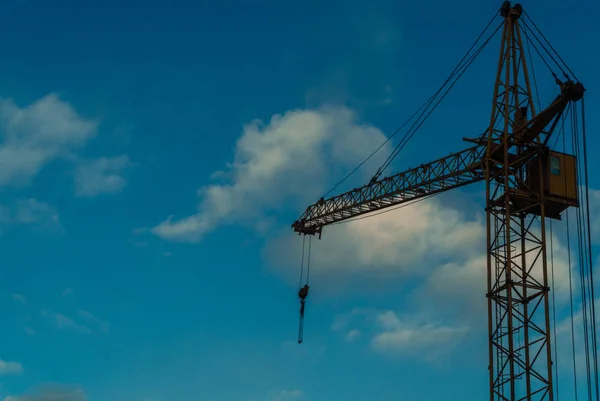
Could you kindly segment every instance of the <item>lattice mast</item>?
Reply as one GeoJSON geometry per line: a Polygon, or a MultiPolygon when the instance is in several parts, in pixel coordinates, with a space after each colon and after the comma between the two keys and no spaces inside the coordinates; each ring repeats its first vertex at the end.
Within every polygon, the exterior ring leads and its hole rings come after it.
{"type": "Polygon", "coordinates": [[[485,162],[487,233],[487,296],[488,300],[490,400],[553,399],[549,302],[545,229],[545,206],[539,194],[544,191],[528,187],[526,165],[517,161],[538,151],[543,138],[536,137],[521,141],[516,140],[519,130],[527,120],[528,113],[535,117],[535,108],[519,22],[522,10],[519,4],[512,8],[506,3],[500,14],[505,18],[495,86],[485,162]],[[534,276],[535,267],[541,267],[542,273],[534,276]],[[538,213],[528,213],[532,208],[539,208],[538,213]]]}

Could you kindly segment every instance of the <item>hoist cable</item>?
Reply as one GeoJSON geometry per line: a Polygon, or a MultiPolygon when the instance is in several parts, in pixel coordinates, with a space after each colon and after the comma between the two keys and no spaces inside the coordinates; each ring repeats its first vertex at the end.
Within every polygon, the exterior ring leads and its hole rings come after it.
{"type": "Polygon", "coordinates": [[[466,66],[457,68],[463,68],[454,81],[433,107],[420,122],[415,122],[408,131],[404,141],[399,143],[379,171],[380,174],[382,172],[387,168],[408,142],[420,128],[441,102],[448,94],[472,64],[484,48],[503,25],[504,24],[500,24],[488,38],[479,48],[474,54],[470,56],[466,66]]]}
{"type": "Polygon", "coordinates": [[[414,113],[398,128],[374,151],[363,161],[332,188],[328,192],[324,194],[322,198],[324,198],[330,194],[348,179],[380,150],[411,121],[413,120],[416,115],[433,102],[435,98],[453,77],[463,62],[485,33],[497,17],[497,10],[484,29],[457,65],[441,87],[414,113]]]}
{"type": "Polygon", "coordinates": [[[302,313],[301,313],[299,317],[298,339],[298,343],[301,344],[303,341],[303,333],[304,317],[302,313]]]}
{"type": "Polygon", "coordinates": [[[310,236],[309,239],[308,249],[307,266],[306,281],[306,285],[308,285],[309,281],[310,274],[311,258],[312,237],[313,236],[310,236]]]}
{"type": "Polygon", "coordinates": [[[552,219],[549,223],[550,233],[550,253],[552,289],[552,297],[553,333],[554,351],[556,363],[555,364],[555,375],[556,401],[559,401],[559,378],[557,341],[556,318],[556,308],[555,285],[555,276],[554,259],[553,236],[553,232],[552,219]]]}
{"type": "MultiPolygon", "coordinates": [[[[587,381],[586,382],[588,394],[588,400],[591,400],[591,380],[590,373],[589,346],[587,308],[587,293],[585,283],[585,268],[586,266],[584,256],[584,245],[582,229],[582,212],[581,207],[576,209],[577,221],[576,227],[577,229],[577,236],[579,267],[579,272],[581,299],[581,312],[583,327],[585,367],[587,381]]],[[[577,119],[577,105],[573,103],[573,112],[571,116],[571,124],[572,138],[575,158],[579,161],[579,150],[580,146],[579,141],[577,119]]],[[[580,164],[576,163],[576,174],[581,177],[580,164]]],[[[581,197],[581,189],[579,185],[577,188],[578,197],[581,197]]]]}
{"type": "MultiPolygon", "coordinates": [[[[581,221],[580,221],[582,236],[582,266],[587,269],[583,270],[582,285],[586,295],[584,299],[586,303],[585,308],[586,348],[586,359],[589,383],[588,386],[588,394],[591,401],[593,391],[596,395],[598,401],[598,374],[597,347],[595,323],[595,313],[593,281],[593,268],[591,242],[591,230],[587,230],[591,225],[589,203],[584,203],[581,208],[581,221]]],[[[576,129],[578,148],[581,147],[583,163],[579,166],[580,172],[580,177],[584,177],[584,185],[579,186],[580,192],[580,198],[586,198],[589,184],[586,178],[587,162],[587,141],[583,139],[583,134],[580,129],[579,113],[577,113],[576,122],[576,129]]],[[[583,132],[585,132],[583,117],[581,121],[583,132]]],[[[582,117],[585,116],[582,109],[582,117]]]]}
{"type": "Polygon", "coordinates": [[[531,68],[534,86],[537,100],[538,113],[539,112],[541,111],[541,102],[539,92],[539,87],[538,89],[536,74],[531,51],[531,44],[529,39],[528,36],[524,35],[526,40],[527,51],[529,56],[529,65],[531,68]]]}
{"type": "MultiPolygon", "coordinates": [[[[391,162],[404,147],[413,136],[418,129],[450,91],[457,81],[457,79],[447,90],[424,118],[420,124],[419,121],[427,111],[427,109],[422,110],[421,113],[402,139],[387,158],[378,171],[378,173],[382,173],[387,168],[391,162]]],[[[461,65],[464,61],[464,57],[455,68],[451,74],[444,83],[430,99],[427,106],[430,106],[443,89],[457,73],[462,67],[461,65]]],[[[472,63],[472,55],[468,61],[472,63]]],[[[461,77],[465,70],[458,76],[461,77]]]]}
{"type": "Polygon", "coordinates": [[[586,220],[587,240],[589,263],[589,277],[588,284],[590,288],[591,301],[592,335],[592,343],[594,366],[594,371],[596,394],[596,401],[600,400],[600,388],[599,377],[597,337],[595,301],[592,246],[591,235],[591,222],[590,213],[589,190],[588,162],[587,155],[587,137],[585,117],[585,108],[584,97],[581,98],[581,115],[583,150],[584,178],[585,200],[587,213],[586,220]]]}
{"type": "Polygon", "coordinates": [[[364,165],[367,162],[382,148],[403,128],[424,108],[434,100],[435,94],[434,94],[415,112],[411,116],[390,136],[382,143],[364,160],[359,164],[357,166],[332,188],[326,193],[324,194],[322,198],[325,198],[342,184],[364,165]]]}
{"type": "Polygon", "coordinates": [[[523,31],[524,35],[544,63],[552,75],[556,75],[554,71],[542,54],[531,38],[530,39],[529,34],[527,30],[528,28],[527,23],[526,25],[525,23],[521,25],[524,27],[523,31]]]}
{"type": "Polygon", "coordinates": [[[301,262],[301,266],[299,282],[298,288],[302,287],[302,283],[304,267],[304,261],[305,249],[306,239],[306,235],[303,236],[302,249],[301,262]]]}
{"type": "MultiPolygon", "coordinates": [[[[566,78],[568,76],[564,70],[547,48],[543,42],[542,42],[533,30],[526,23],[523,24],[526,33],[528,32],[527,31],[532,35],[534,39],[536,39],[539,45],[545,52],[548,56],[549,58],[566,78]]],[[[542,57],[543,59],[543,57],[540,53],[540,57],[542,57]]]]}
{"type": "MultiPolygon", "coordinates": [[[[476,52],[474,55],[468,56],[472,51],[496,18],[496,15],[494,15],[472,45],[467,51],[442,85],[430,99],[427,105],[430,105],[433,101],[441,92],[444,88],[454,77],[460,69],[464,67],[463,63],[467,60],[467,67],[471,65],[475,58],[499,29],[504,24],[500,24],[492,34],[476,52]]],[[[418,121],[414,123],[396,147],[390,156],[386,160],[383,165],[378,171],[380,175],[389,165],[391,161],[398,153],[397,148],[401,150],[412,137],[417,130],[435,109],[464,73],[466,69],[459,74],[457,79],[446,91],[446,92],[429,113],[425,117],[416,129],[410,134],[411,130],[414,128],[418,121]]],[[[418,118],[422,117],[426,110],[423,110],[418,118]]]]}
{"type": "MultiPolygon", "coordinates": [[[[558,141],[561,137],[561,135],[564,136],[565,125],[565,121],[568,115],[570,115],[571,109],[571,103],[569,103],[567,107],[567,112],[562,114],[561,119],[561,126],[559,135],[556,138],[554,145],[551,149],[556,149],[557,145],[558,145],[558,141]]],[[[566,152],[566,148],[563,147],[563,152],[566,152]]]]}
{"type": "Polygon", "coordinates": [[[570,309],[571,333],[573,373],[574,383],[574,400],[577,401],[578,399],[577,382],[577,364],[576,360],[575,337],[574,307],[573,301],[573,297],[572,274],[571,253],[570,242],[571,244],[570,235],[570,229],[569,214],[567,210],[566,224],[567,222],[567,242],[568,256],[568,260],[569,272],[568,270],[569,277],[570,309]]]}
{"type": "MultiPolygon", "coordinates": [[[[555,366],[555,391],[556,401],[560,400],[559,381],[559,361],[557,335],[556,301],[556,288],[555,277],[554,254],[553,236],[554,236],[552,220],[549,221],[550,230],[550,248],[551,268],[552,290],[552,318],[553,322],[552,326],[552,330],[555,366]]],[[[531,50],[531,44],[528,36],[524,34],[529,60],[529,65],[531,69],[534,87],[536,96],[538,112],[542,110],[541,100],[537,83],[537,78],[531,50]]],[[[561,116],[562,124],[562,129],[556,139],[556,143],[561,135],[564,135],[564,115],[561,116]]]]}
{"type": "MultiPolygon", "coordinates": [[[[557,334],[556,300],[555,276],[553,235],[554,237],[552,220],[550,220],[550,249],[551,265],[552,287],[552,305],[553,324],[552,326],[554,346],[555,372],[555,377],[556,401],[559,401],[560,394],[559,387],[560,380],[559,369],[559,360],[557,334]]],[[[557,148],[558,140],[562,138],[563,140],[563,152],[567,152],[564,147],[565,137],[565,118],[569,111],[561,116],[561,125],[555,140],[554,146],[552,147],[553,151],[557,148]]],[[[567,186],[566,175],[565,177],[565,187],[567,186]]],[[[538,103],[541,105],[538,94],[538,103]]],[[[535,72],[533,72],[534,78],[535,80],[535,72]]],[[[570,108],[570,102],[568,106],[570,108]]],[[[569,257],[570,255],[570,249],[569,252],[569,257]]]]}
{"type": "Polygon", "coordinates": [[[307,280],[303,281],[304,275],[304,271],[306,248],[306,235],[303,236],[302,252],[301,263],[301,270],[299,282],[299,286],[300,290],[299,294],[301,298],[301,306],[299,318],[298,329],[298,342],[300,345],[303,341],[304,315],[305,307],[305,300],[307,293],[302,296],[303,284],[304,282],[308,286],[310,274],[311,257],[312,237],[309,237],[308,246],[308,253],[306,259],[306,279],[307,280]]]}
{"type": "MultiPolygon", "coordinates": [[[[592,386],[596,389],[596,399],[598,399],[598,385],[595,313],[591,308],[595,309],[593,291],[593,274],[591,244],[591,230],[587,230],[590,225],[589,205],[586,201],[586,207],[581,206],[578,210],[579,214],[578,228],[580,245],[579,249],[580,253],[580,272],[582,308],[582,316],[584,328],[584,338],[588,396],[591,401],[592,398],[592,386]],[[592,384],[592,376],[595,376],[594,383],[594,387],[592,384]],[[590,353],[590,346],[592,350],[590,353]]],[[[576,157],[581,160],[578,156],[581,148],[584,154],[583,157],[583,167],[580,162],[577,166],[577,172],[579,177],[584,177],[583,185],[578,186],[578,191],[580,199],[585,197],[588,192],[588,183],[585,177],[586,172],[581,170],[585,170],[587,166],[586,162],[587,142],[581,143],[578,116],[576,112],[573,120],[574,142],[577,147],[577,153],[576,157]]]]}
{"type": "MultiPolygon", "coordinates": [[[[303,341],[303,327],[304,321],[303,300],[301,300],[301,310],[299,315],[298,330],[298,342],[300,345],[303,341]]],[[[302,249],[301,264],[301,269],[299,283],[298,287],[300,288],[302,287],[304,266],[305,247],[306,241],[306,234],[303,237],[302,249]]]]}
{"type": "MultiPolygon", "coordinates": [[[[588,399],[592,400],[592,385],[591,368],[589,316],[589,291],[587,287],[587,256],[587,236],[584,229],[584,212],[583,205],[579,209],[579,221],[578,223],[580,235],[580,252],[581,268],[580,270],[581,280],[582,302],[584,306],[582,306],[584,323],[584,340],[585,348],[586,370],[587,379],[588,399]]],[[[578,148],[578,159],[581,160],[579,157],[580,151],[580,141],[579,128],[578,113],[574,115],[576,139],[578,148]]],[[[583,190],[582,186],[578,186],[579,196],[581,200],[583,190]]],[[[581,163],[578,166],[578,174],[581,174],[581,163]]],[[[578,110],[577,105],[575,110],[578,110]]]]}
{"type": "MultiPolygon", "coordinates": [[[[564,60],[562,58],[549,41],[528,14],[524,11],[523,12],[524,16],[525,15],[528,20],[538,32],[542,38],[543,38],[554,53],[562,63],[564,67],[568,70],[571,75],[571,77],[577,81],[578,81],[577,77],[575,75],[564,60]]],[[[564,72],[561,67],[561,71],[564,75],[564,72]]]]}
{"type": "MultiPolygon", "coordinates": [[[[567,237],[567,258],[569,282],[570,313],[571,331],[571,340],[574,386],[574,401],[578,401],[577,380],[577,365],[576,361],[575,338],[574,306],[573,301],[572,267],[571,258],[571,245],[570,214],[567,208],[566,215],[567,237]]],[[[566,153],[566,136],[563,136],[563,149],[566,153]]],[[[565,183],[567,178],[565,177],[565,183]]]]}

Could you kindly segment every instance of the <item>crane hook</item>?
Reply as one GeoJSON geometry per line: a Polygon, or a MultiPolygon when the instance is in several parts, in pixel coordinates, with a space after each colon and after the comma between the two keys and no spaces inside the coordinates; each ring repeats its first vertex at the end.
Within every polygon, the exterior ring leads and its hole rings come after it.
{"type": "Polygon", "coordinates": [[[306,297],[308,296],[309,288],[310,288],[308,284],[306,284],[298,291],[298,295],[300,299],[300,310],[299,325],[298,340],[298,344],[302,344],[303,340],[303,329],[304,319],[305,305],[306,297]]]}

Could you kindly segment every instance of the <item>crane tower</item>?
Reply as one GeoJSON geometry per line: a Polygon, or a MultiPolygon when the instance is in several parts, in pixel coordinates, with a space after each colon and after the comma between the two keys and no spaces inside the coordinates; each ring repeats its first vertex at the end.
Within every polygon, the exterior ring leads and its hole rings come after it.
{"type": "Polygon", "coordinates": [[[486,292],[488,315],[490,400],[553,400],[553,356],[551,344],[550,293],[547,260],[547,226],[549,219],[561,219],[561,215],[568,207],[578,207],[580,203],[575,155],[552,151],[550,139],[566,109],[577,103],[581,104],[585,89],[571,73],[565,73],[560,77],[554,74],[557,96],[544,110],[536,106],[524,43],[527,33],[521,22],[525,13],[521,5],[506,1],[500,9],[501,22],[498,27],[502,32],[489,126],[483,135],[463,139],[470,144],[469,148],[410,170],[382,178],[383,169],[379,170],[369,184],[345,193],[320,200],[309,207],[291,227],[300,235],[321,235],[323,227],[369,213],[386,209],[477,182],[485,182],[487,227],[487,288],[486,292]]]}

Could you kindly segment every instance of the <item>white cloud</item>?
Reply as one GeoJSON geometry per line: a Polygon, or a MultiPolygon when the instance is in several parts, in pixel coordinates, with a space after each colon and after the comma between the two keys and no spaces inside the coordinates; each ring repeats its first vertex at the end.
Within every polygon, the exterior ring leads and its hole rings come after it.
{"type": "Polygon", "coordinates": [[[292,389],[294,390],[280,390],[282,391],[275,392],[271,398],[272,401],[289,401],[297,399],[303,395],[302,391],[301,391],[297,389],[292,389]]]}
{"type": "Polygon", "coordinates": [[[381,102],[382,105],[387,106],[393,103],[394,100],[393,99],[392,95],[393,91],[391,85],[390,86],[389,84],[384,86],[385,97],[381,102]]]}
{"type": "Polygon", "coordinates": [[[32,198],[25,200],[17,200],[14,212],[14,220],[20,224],[33,224],[51,229],[61,230],[61,225],[58,213],[54,208],[47,203],[32,198]]]}
{"type": "Polygon", "coordinates": [[[596,243],[600,242],[600,190],[590,189],[589,193],[590,211],[589,211],[591,227],[591,239],[596,243]]]}
{"type": "MultiPolygon", "coordinates": [[[[485,225],[483,210],[463,202],[459,207],[451,206],[441,196],[351,223],[327,227],[322,241],[313,241],[312,265],[314,281],[333,275],[338,282],[354,274],[369,279],[379,276],[384,278],[417,277],[421,282],[407,281],[404,288],[413,288],[410,300],[421,301],[426,298],[433,302],[414,302],[421,307],[403,315],[403,330],[388,328],[372,335],[367,334],[364,328],[346,328],[342,333],[344,339],[357,339],[359,334],[372,339],[371,345],[379,351],[400,352],[407,350],[406,341],[412,340],[430,343],[448,341],[442,348],[458,341],[474,326],[485,320],[486,265],[485,250],[485,225]],[[426,322],[415,320],[415,314],[434,317],[426,322]],[[444,325],[444,316],[447,320],[456,317],[456,326],[444,325]]],[[[232,217],[256,216],[261,211],[273,211],[290,199],[298,199],[306,195],[292,192],[297,188],[312,193],[296,204],[302,207],[315,200],[313,194],[319,194],[327,181],[327,165],[340,165],[332,155],[338,142],[349,142],[339,138],[331,139],[323,122],[328,112],[294,112],[275,119],[267,126],[249,125],[237,145],[235,160],[225,175],[232,180],[232,185],[212,185],[200,191],[204,196],[197,214],[177,222],[169,220],[154,228],[154,233],[167,239],[196,240],[219,224],[229,222],[232,217]],[[299,133],[307,132],[308,141],[297,144],[289,138],[300,137],[299,133]],[[308,127],[304,132],[297,129],[298,124],[308,127]],[[298,165],[308,171],[293,171],[298,165]]],[[[297,263],[290,265],[290,255],[300,255],[301,241],[287,226],[283,234],[266,245],[264,255],[277,270],[295,278],[298,272],[297,263]]],[[[559,300],[568,292],[567,253],[557,237],[554,242],[555,285],[559,300]]],[[[378,140],[364,141],[359,148],[372,150],[384,135],[377,132],[378,140]]],[[[345,164],[352,165],[362,160],[366,152],[356,152],[345,164]]],[[[541,279],[541,263],[537,263],[533,271],[534,277],[541,279]]]]}
{"type": "Polygon", "coordinates": [[[77,313],[77,319],[74,319],[63,314],[42,309],[41,314],[52,322],[58,329],[75,331],[81,333],[87,334],[95,332],[100,332],[105,334],[110,331],[110,326],[109,322],[103,321],[89,311],[83,310],[79,310],[77,313]]]}
{"type": "Polygon", "coordinates": [[[78,315],[83,319],[88,322],[93,326],[100,330],[101,332],[106,333],[110,331],[110,324],[107,322],[100,319],[90,312],[85,310],[79,310],[78,315]]]}
{"type": "Polygon", "coordinates": [[[129,242],[134,246],[138,248],[147,248],[149,245],[149,243],[145,241],[141,241],[135,240],[130,239],[129,242]]]}
{"type": "Polygon", "coordinates": [[[15,225],[23,225],[38,229],[61,233],[63,230],[58,212],[52,206],[45,202],[31,198],[29,199],[20,199],[15,201],[10,205],[0,205],[0,222],[2,226],[15,225]]]}
{"type": "Polygon", "coordinates": [[[361,337],[362,333],[359,330],[355,329],[351,329],[346,335],[346,340],[351,342],[361,337]]]}
{"type": "Polygon", "coordinates": [[[14,103],[12,99],[0,99],[0,132],[3,140],[0,146],[0,186],[10,184],[26,184],[47,164],[56,158],[69,156],[74,149],[82,145],[96,133],[96,123],[85,119],[78,115],[70,104],[59,99],[57,95],[51,94],[40,99],[28,106],[21,108],[14,103]]]}
{"type": "Polygon", "coordinates": [[[417,311],[404,312],[401,319],[396,312],[389,310],[380,310],[360,309],[356,308],[350,312],[336,316],[331,328],[335,331],[343,333],[345,341],[356,341],[365,334],[371,347],[375,351],[389,356],[400,357],[425,357],[428,361],[433,361],[452,351],[468,333],[470,328],[460,322],[453,325],[444,324],[430,315],[422,314],[417,311]],[[356,327],[361,327],[360,332],[356,327]]]}
{"type": "MultiPolygon", "coordinates": [[[[480,212],[460,212],[435,198],[400,210],[339,226],[328,227],[322,241],[313,242],[313,279],[315,289],[329,273],[335,276],[326,284],[330,293],[331,285],[351,274],[360,274],[361,289],[366,281],[381,273],[387,281],[399,273],[401,279],[392,287],[403,295],[403,304],[394,311],[373,311],[358,309],[336,317],[331,329],[340,332],[343,339],[348,340],[357,331],[367,338],[374,351],[392,355],[405,356],[423,355],[430,360],[437,360],[449,352],[474,330],[481,331],[487,330],[485,226],[480,212]],[[358,324],[357,317],[362,319],[358,324]]],[[[569,270],[567,250],[560,239],[557,225],[553,236],[555,293],[558,306],[564,305],[569,295],[569,270]]],[[[300,255],[301,241],[294,235],[285,240],[281,238],[267,247],[266,256],[272,258],[271,264],[280,269],[290,259],[289,255],[300,255]]],[[[541,282],[542,278],[541,264],[538,260],[530,274],[541,282]]],[[[528,264],[532,263],[535,256],[533,252],[527,255],[528,264]]],[[[298,274],[298,265],[290,266],[290,272],[298,274]]],[[[515,246],[513,255],[520,252],[520,246],[515,246]]]]}
{"type": "Polygon", "coordinates": [[[13,300],[14,300],[23,304],[27,304],[27,301],[25,297],[21,294],[18,294],[16,293],[12,295],[13,300]]]}
{"type": "MultiPolygon", "coordinates": [[[[318,198],[322,193],[331,177],[337,178],[360,162],[377,146],[385,140],[384,134],[375,127],[359,124],[353,112],[345,108],[323,108],[316,110],[299,110],[273,116],[269,124],[255,121],[245,126],[241,137],[237,142],[233,161],[225,171],[215,173],[214,177],[228,179],[228,183],[207,185],[198,191],[200,201],[196,214],[176,220],[171,216],[151,230],[154,234],[165,239],[177,241],[196,241],[219,225],[233,222],[266,221],[264,217],[275,211],[303,205],[318,198]]],[[[374,160],[365,170],[372,174],[379,160],[374,160]]],[[[386,152],[380,152],[385,158],[386,152]]]]}
{"type": "MultiPolygon", "coordinates": [[[[89,139],[96,135],[98,123],[79,115],[69,103],[61,100],[56,94],[50,94],[23,108],[16,105],[12,99],[0,98],[0,136],[2,140],[0,147],[0,186],[28,184],[48,163],[60,158],[76,162],[75,152],[86,144],[89,139]]],[[[75,174],[76,195],[89,197],[104,193],[118,192],[126,183],[120,172],[131,163],[125,155],[112,158],[102,158],[92,161],[83,162],[77,166],[75,174]]]]}
{"type": "MultiPolygon", "coordinates": [[[[561,381],[567,383],[574,385],[573,376],[573,358],[575,362],[577,376],[583,376],[578,381],[579,391],[583,391],[582,395],[585,394],[585,389],[581,388],[585,385],[586,364],[585,339],[585,329],[583,317],[583,313],[580,307],[575,307],[572,321],[570,311],[564,318],[558,318],[556,324],[556,342],[557,354],[555,357],[558,368],[572,372],[568,375],[561,375],[561,381]]],[[[596,312],[600,310],[600,297],[595,299],[595,306],[596,312]]],[[[596,318],[596,330],[600,330],[600,320],[596,318]]],[[[593,349],[593,343],[590,335],[590,353],[593,349]]],[[[588,334],[591,327],[591,319],[588,323],[588,334]]],[[[590,361],[593,370],[593,359],[590,357],[590,361]]],[[[588,314],[591,314],[591,308],[588,308],[588,314]]]]}
{"type": "MultiPolygon", "coordinates": [[[[434,198],[395,210],[346,224],[327,227],[321,241],[313,241],[312,262],[319,275],[326,273],[333,273],[340,276],[353,272],[368,271],[370,276],[379,274],[412,275],[424,276],[430,273],[439,261],[448,258],[469,258],[484,247],[477,247],[486,234],[481,219],[476,215],[470,216],[460,211],[446,206],[438,199],[434,198]]],[[[289,265],[291,255],[300,255],[302,243],[297,236],[289,229],[281,236],[273,240],[266,246],[265,253],[271,265],[279,267],[288,266],[297,274],[297,265],[289,265]]]]}
{"type": "MultiPolygon", "coordinates": [[[[341,329],[343,338],[358,337],[358,333],[371,340],[371,346],[378,351],[403,354],[412,350],[408,343],[425,344],[441,343],[440,349],[451,348],[477,323],[484,330],[486,317],[481,314],[484,307],[486,286],[485,227],[482,207],[472,208],[467,201],[458,206],[449,206],[440,196],[383,214],[350,223],[327,227],[322,241],[313,241],[312,262],[315,282],[328,275],[340,280],[356,273],[361,279],[386,278],[419,278],[421,282],[413,280],[400,283],[394,290],[401,291],[400,285],[418,289],[410,294],[412,301],[427,296],[431,302],[414,302],[421,307],[378,314],[370,334],[367,327],[341,329]],[[452,319],[456,325],[445,324],[452,319]]],[[[217,183],[199,189],[200,202],[195,214],[179,220],[170,217],[151,230],[154,234],[168,240],[195,241],[221,224],[267,222],[275,212],[305,207],[323,193],[332,177],[340,178],[386,138],[377,128],[357,124],[354,114],[345,108],[327,108],[317,110],[295,111],[273,117],[269,124],[257,122],[247,125],[236,146],[234,159],[225,172],[218,172],[212,177],[228,179],[226,184],[217,183]]],[[[287,226],[284,233],[267,244],[263,252],[271,266],[297,279],[297,258],[292,267],[290,255],[300,255],[301,241],[287,226]]],[[[555,269],[557,293],[564,295],[568,281],[567,252],[555,238],[555,269]]],[[[379,164],[379,159],[364,171],[372,173],[379,164]]],[[[541,263],[534,268],[533,275],[539,278],[541,263]]],[[[431,350],[429,356],[433,358],[441,354],[431,350]]]]}
{"type": "Polygon", "coordinates": [[[0,360],[0,375],[13,374],[19,374],[23,372],[23,368],[21,364],[17,362],[12,362],[4,361],[0,360]]]}
{"type": "Polygon", "coordinates": [[[75,388],[65,388],[61,386],[45,386],[45,387],[29,394],[17,396],[11,396],[5,397],[3,401],[87,401],[87,396],[83,390],[75,388]]]}
{"type": "Polygon", "coordinates": [[[123,171],[132,164],[127,155],[123,155],[110,158],[103,157],[95,160],[81,162],[77,167],[75,173],[75,177],[76,195],[80,197],[94,197],[104,193],[113,193],[121,191],[127,185],[127,180],[123,175],[123,171]]]}
{"type": "Polygon", "coordinates": [[[41,314],[49,319],[60,329],[66,330],[70,330],[82,333],[90,333],[91,329],[85,325],[77,323],[72,319],[62,314],[49,311],[43,310],[41,314]]]}
{"type": "Polygon", "coordinates": [[[351,323],[356,316],[364,315],[367,311],[363,309],[359,308],[353,308],[350,312],[342,314],[338,314],[335,318],[331,326],[331,331],[342,331],[346,329],[351,323]]]}
{"type": "Polygon", "coordinates": [[[451,351],[467,333],[469,329],[461,326],[455,327],[427,322],[429,318],[425,317],[420,321],[414,321],[414,316],[401,321],[394,311],[387,311],[377,315],[376,320],[380,332],[372,338],[371,345],[377,351],[393,355],[399,355],[416,356],[425,353],[428,359],[433,359],[451,351]]]}
{"type": "MultiPolygon", "coordinates": [[[[487,289],[487,260],[483,239],[475,244],[476,248],[470,257],[461,259],[459,254],[453,260],[437,265],[422,284],[412,294],[414,301],[433,314],[442,315],[451,313],[462,319],[473,323],[487,319],[487,304],[485,296],[487,289]]],[[[548,278],[550,286],[555,291],[554,296],[559,306],[565,303],[569,295],[569,272],[568,253],[566,248],[559,239],[556,231],[553,236],[553,258],[548,257],[548,278]],[[552,287],[552,269],[554,277],[554,284],[552,287]]],[[[536,252],[528,252],[526,258],[528,266],[533,267],[530,273],[539,283],[543,282],[542,262],[536,258],[536,252]]],[[[521,247],[518,243],[512,250],[514,256],[521,253],[521,247]]],[[[548,233],[547,241],[549,245],[550,237],[548,233]]],[[[480,325],[480,329],[485,329],[484,325],[480,325]]],[[[550,251],[548,246],[548,256],[550,251]]]]}

